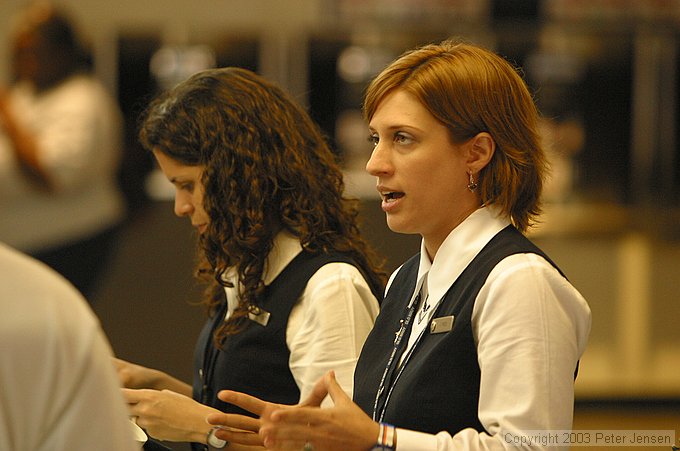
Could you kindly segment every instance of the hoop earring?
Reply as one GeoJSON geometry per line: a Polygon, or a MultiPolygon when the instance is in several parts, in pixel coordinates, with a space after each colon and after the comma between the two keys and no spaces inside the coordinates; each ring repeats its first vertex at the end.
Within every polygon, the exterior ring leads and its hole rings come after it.
{"type": "Polygon", "coordinates": [[[474,192],[477,189],[478,185],[475,181],[473,176],[472,172],[469,172],[469,182],[467,186],[467,187],[470,192],[474,192]]]}

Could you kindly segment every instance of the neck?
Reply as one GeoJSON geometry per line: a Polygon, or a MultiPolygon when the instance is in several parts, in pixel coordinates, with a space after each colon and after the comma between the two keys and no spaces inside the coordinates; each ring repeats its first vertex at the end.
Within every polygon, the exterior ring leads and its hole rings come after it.
{"type": "Polygon", "coordinates": [[[426,250],[431,262],[433,262],[438,250],[451,232],[480,207],[477,205],[469,207],[456,216],[446,229],[441,234],[423,235],[424,246],[426,250]]]}

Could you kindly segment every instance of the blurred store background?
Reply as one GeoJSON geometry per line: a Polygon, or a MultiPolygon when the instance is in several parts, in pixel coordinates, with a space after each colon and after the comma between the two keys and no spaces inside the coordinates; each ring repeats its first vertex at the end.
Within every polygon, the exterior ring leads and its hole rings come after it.
{"type": "MultiPolygon", "coordinates": [[[[366,81],[402,51],[424,43],[456,36],[491,47],[521,67],[545,118],[543,125],[554,171],[546,193],[546,213],[543,224],[533,232],[533,238],[550,254],[589,301],[594,315],[591,338],[577,382],[576,428],[673,429],[680,432],[680,0],[117,0],[61,0],[93,47],[96,72],[117,96],[127,122],[126,156],[120,177],[131,210],[115,260],[92,302],[119,356],[190,378],[192,345],[203,320],[201,308],[190,305],[201,293],[192,278],[194,238],[189,224],[173,216],[166,185],[155,176],[152,160],[136,145],[136,117],[153,94],[204,67],[234,65],[249,68],[279,82],[307,106],[328,135],[346,168],[348,191],[361,199],[365,233],[386,259],[389,271],[418,249],[418,237],[393,234],[387,229],[371,179],[362,170],[370,151],[359,106],[366,81]]],[[[7,80],[9,55],[6,35],[12,16],[27,2],[18,0],[0,1],[0,80],[7,80]]]]}

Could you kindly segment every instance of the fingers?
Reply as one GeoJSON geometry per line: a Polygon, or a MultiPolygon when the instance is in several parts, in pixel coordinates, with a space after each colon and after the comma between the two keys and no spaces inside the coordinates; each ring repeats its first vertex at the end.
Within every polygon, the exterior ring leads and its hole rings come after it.
{"type": "Polygon", "coordinates": [[[140,367],[124,360],[113,357],[113,361],[115,368],[117,374],[119,379],[122,386],[128,388],[145,388],[139,385],[137,380],[139,376],[139,373],[138,369],[142,367],[140,367]]]}
{"type": "Polygon", "coordinates": [[[258,416],[260,416],[268,403],[257,398],[246,394],[229,390],[223,390],[218,393],[218,398],[223,401],[237,406],[258,416]]]}
{"type": "Polygon", "coordinates": [[[302,448],[310,436],[312,430],[311,425],[307,423],[304,416],[293,415],[291,421],[287,418],[282,418],[281,413],[285,411],[287,413],[293,411],[298,412],[307,408],[298,407],[287,409],[277,409],[272,406],[268,406],[264,411],[262,417],[262,425],[260,429],[259,435],[265,447],[269,449],[284,450],[293,449],[298,450],[302,448]]]}
{"type": "Polygon", "coordinates": [[[319,407],[328,394],[328,378],[332,373],[334,378],[334,371],[330,371],[319,379],[310,393],[307,398],[300,403],[300,406],[312,406],[319,407]]]}
{"type": "Polygon", "coordinates": [[[140,415],[142,417],[142,410],[143,404],[140,403],[143,397],[138,393],[139,390],[126,389],[124,388],[120,390],[122,390],[124,398],[127,404],[129,415],[135,418],[135,423],[141,427],[145,427],[138,423],[140,415]]]}
{"type": "Polygon", "coordinates": [[[154,390],[142,389],[133,389],[121,388],[124,399],[128,405],[128,410],[131,416],[144,417],[149,414],[149,401],[157,400],[160,393],[154,390]]]}
{"type": "Polygon", "coordinates": [[[329,394],[335,405],[347,402],[351,402],[351,399],[344,391],[337,381],[335,377],[335,373],[331,371],[323,378],[326,379],[326,386],[329,394]]]}
{"type": "Polygon", "coordinates": [[[216,426],[221,426],[228,430],[231,429],[237,429],[243,432],[258,433],[260,426],[260,420],[256,418],[248,417],[244,415],[219,413],[209,414],[206,420],[209,424],[216,426]]]}
{"type": "Polygon", "coordinates": [[[347,395],[337,381],[334,371],[329,371],[318,381],[310,394],[300,405],[306,407],[319,407],[329,394],[335,405],[346,402],[351,402],[351,398],[347,395]]]}
{"type": "Polygon", "coordinates": [[[239,431],[225,428],[216,430],[215,436],[220,439],[225,440],[231,443],[238,443],[243,445],[254,446],[263,446],[263,442],[258,433],[247,431],[239,431]]]}
{"type": "Polygon", "coordinates": [[[130,362],[120,359],[116,357],[112,357],[113,362],[116,370],[119,371],[129,370],[129,369],[132,365],[130,362]]]}
{"type": "Polygon", "coordinates": [[[141,401],[145,397],[143,392],[147,390],[132,389],[126,388],[120,388],[124,398],[128,404],[135,404],[141,401]]]}
{"type": "Polygon", "coordinates": [[[130,377],[127,371],[128,363],[120,359],[114,357],[112,358],[114,365],[115,369],[118,376],[123,387],[127,387],[129,385],[129,381],[130,377]]]}
{"type": "Polygon", "coordinates": [[[315,407],[297,407],[293,408],[288,408],[272,410],[268,417],[263,416],[262,419],[275,424],[284,423],[288,426],[302,426],[306,427],[313,426],[323,422],[325,417],[325,411],[315,407]]]}

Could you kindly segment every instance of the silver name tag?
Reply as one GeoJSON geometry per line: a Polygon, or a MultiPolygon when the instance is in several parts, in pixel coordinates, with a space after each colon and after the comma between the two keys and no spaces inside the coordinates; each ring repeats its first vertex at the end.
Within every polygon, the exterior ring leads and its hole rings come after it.
{"type": "Polygon", "coordinates": [[[253,321],[263,326],[267,326],[271,313],[259,308],[255,311],[250,311],[248,314],[248,318],[253,321]]]}
{"type": "Polygon", "coordinates": [[[430,325],[430,333],[433,334],[443,333],[451,331],[453,327],[455,316],[444,316],[446,317],[441,317],[433,319],[430,325]]]}

